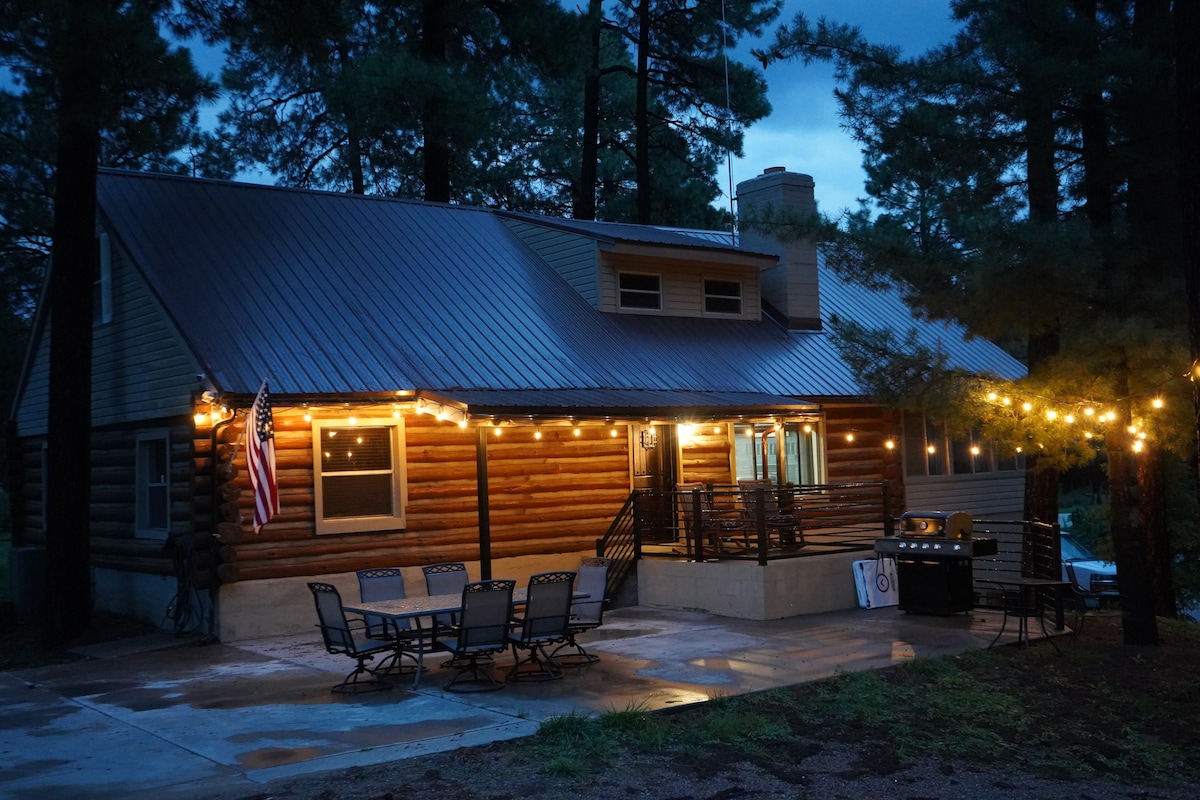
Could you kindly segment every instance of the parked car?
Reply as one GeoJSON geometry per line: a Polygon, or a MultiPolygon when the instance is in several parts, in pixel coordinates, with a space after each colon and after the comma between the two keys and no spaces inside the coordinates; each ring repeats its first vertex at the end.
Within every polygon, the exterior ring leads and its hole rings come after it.
{"type": "Polygon", "coordinates": [[[1062,580],[1068,580],[1066,565],[1068,562],[1072,564],[1076,579],[1082,589],[1101,592],[1106,595],[1116,596],[1118,592],[1116,565],[1112,562],[1098,559],[1088,548],[1068,531],[1063,530],[1060,537],[1062,561],[1062,580]]]}

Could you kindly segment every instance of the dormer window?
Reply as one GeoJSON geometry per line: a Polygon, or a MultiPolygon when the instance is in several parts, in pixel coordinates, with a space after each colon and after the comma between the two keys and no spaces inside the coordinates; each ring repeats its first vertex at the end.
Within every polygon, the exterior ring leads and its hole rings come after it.
{"type": "Polygon", "coordinates": [[[643,310],[662,310],[662,283],[660,275],[640,273],[620,272],[618,276],[619,286],[619,305],[620,309],[643,310]]]}
{"type": "Polygon", "coordinates": [[[742,286],[740,282],[723,280],[706,280],[704,282],[704,308],[706,314],[719,314],[742,315],[742,286]]]}

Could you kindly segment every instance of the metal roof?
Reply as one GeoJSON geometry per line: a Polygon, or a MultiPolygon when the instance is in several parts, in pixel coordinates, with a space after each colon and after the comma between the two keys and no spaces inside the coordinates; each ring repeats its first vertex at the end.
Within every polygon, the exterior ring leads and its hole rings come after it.
{"type": "MultiPolygon", "coordinates": [[[[102,218],[136,265],[189,346],[222,392],[253,394],[267,375],[276,394],[355,394],[417,389],[504,408],[518,401],[545,407],[654,408],[750,406],[862,394],[824,332],[786,330],[771,319],[760,322],[604,314],[590,306],[504,224],[498,212],[466,207],[102,169],[97,185],[102,218]]],[[[896,293],[877,293],[844,284],[824,268],[820,276],[823,310],[867,323],[888,322],[902,332],[916,325],[925,337],[944,338],[955,365],[1014,378],[1025,373],[1020,364],[986,341],[965,341],[959,328],[915,321],[896,293]]],[[[565,221],[579,235],[627,237],[640,230],[645,241],[678,247],[689,235],[634,226],[565,221]]]]}

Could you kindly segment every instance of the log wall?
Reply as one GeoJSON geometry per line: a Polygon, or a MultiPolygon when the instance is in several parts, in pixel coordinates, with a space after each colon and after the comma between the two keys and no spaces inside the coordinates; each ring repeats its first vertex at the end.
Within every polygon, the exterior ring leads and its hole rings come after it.
{"type": "Polygon", "coordinates": [[[872,405],[847,405],[824,406],[826,421],[826,447],[827,481],[831,484],[842,483],[887,481],[890,511],[894,516],[904,511],[905,489],[899,454],[900,435],[898,415],[891,410],[872,405]],[[897,446],[890,451],[885,445],[889,440],[897,446]]]}
{"type": "MultiPolygon", "coordinates": [[[[235,483],[241,490],[235,502],[241,519],[239,532],[227,535],[229,519],[224,518],[221,578],[225,582],[355,570],[375,566],[411,566],[446,560],[476,560],[480,557],[476,464],[476,431],[422,415],[407,415],[404,420],[407,481],[406,528],[365,533],[316,534],[311,428],[298,412],[275,412],[275,443],[281,511],[258,535],[251,532],[252,500],[243,447],[234,459],[235,483]]],[[[625,426],[596,426],[583,426],[579,437],[568,427],[541,426],[542,439],[534,439],[534,425],[501,427],[501,436],[489,436],[487,445],[491,550],[493,558],[591,550],[618,512],[630,492],[628,433],[625,426]]],[[[233,441],[240,432],[241,418],[220,437],[233,441]]]]}
{"type": "MultiPolygon", "coordinates": [[[[478,560],[479,533],[476,488],[476,430],[409,413],[405,418],[407,501],[405,529],[364,533],[316,534],[311,429],[300,408],[275,410],[277,463],[282,512],[258,534],[251,532],[252,500],[241,437],[244,415],[213,428],[195,426],[190,418],[166,422],[171,441],[171,538],[195,547],[198,553],[190,574],[195,585],[351,571],[372,566],[411,566],[445,560],[478,560]]],[[[492,553],[494,558],[591,550],[621,508],[631,489],[629,432],[625,426],[581,426],[579,437],[567,426],[504,426],[487,444],[492,553]]],[[[134,537],[136,429],[114,428],[93,433],[92,556],[95,565],[150,574],[171,574],[180,568],[166,542],[134,537]]],[[[882,446],[887,438],[898,440],[895,418],[879,407],[847,405],[826,408],[826,445],[829,483],[888,480],[895,515],[903,510],[904,486],[897,455],[882,446]]],[[[729,426],[701,425],[681,443],[683,480],[729,485],[734,483],[729,426]]],[[[19,439],[18,530],[17,542],[37,545],[45,542],[42,501],[42,439],[19,439]]],[[[361,416],[373,416],[379,410],[362,408],[361,416]]]]}

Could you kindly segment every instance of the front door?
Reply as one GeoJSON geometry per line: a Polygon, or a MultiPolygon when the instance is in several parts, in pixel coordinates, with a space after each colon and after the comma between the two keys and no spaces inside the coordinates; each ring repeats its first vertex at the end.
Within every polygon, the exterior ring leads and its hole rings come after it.
{"type": "Polygon", "coordinates": [[[633,488],[641,491],[636,509],[637,521],[644,542],[667,542],[675,540],[676,532],[673,493],[678,474],[678,449],[675,425],[633,425],[632,430],[631,457],[633,465],[633,488]]]}

